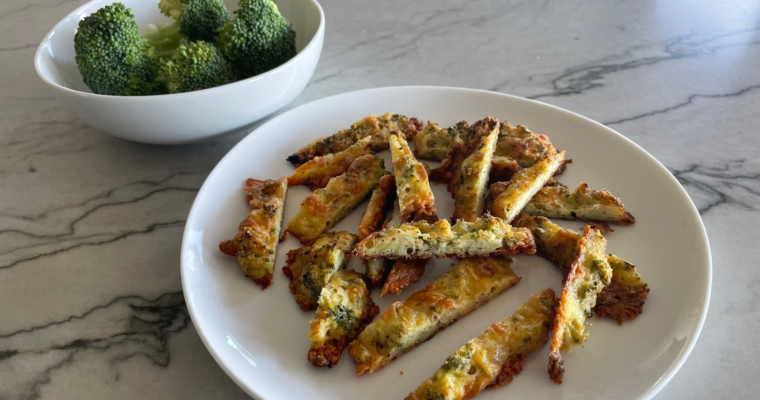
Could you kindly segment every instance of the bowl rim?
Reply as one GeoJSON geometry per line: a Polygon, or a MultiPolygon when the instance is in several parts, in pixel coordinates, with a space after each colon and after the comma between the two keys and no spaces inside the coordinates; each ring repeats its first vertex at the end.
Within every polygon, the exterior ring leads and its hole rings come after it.
{"type": "MultiPolygon", "coordinates": [[[[43,49],[54,33],[66,19],[74,17],[84,9],[89,7],[95,3],[109,1],[107,0],[90,0],[69,13],[56,23],[45,35],[35,51],[34,64],[35,70],[38,76],[46,83],[55,88],[68,93],[81,96],[95,98],[117,98],[126,101],[137,101],[137,99],[154,99],[198,96],[200,92],[209,93],[213,91],[220,91],[238,84],[242,85],[264,79],[271,75],[273,75],[297,62],[299,58],[303,58],[302,54],[316,46],[315,39],[324,35],[325,25],[325,15],[323,9],[317,0],[305,0],[316,6],[319,13],[319,25],[316,31],[304,48],[288,61],[273,69],[258,75],[216,87],[188,92],[141,96],[129,96],[107,95],[81,91],[64,86],[50,80],[40,71],[40,60],[43,49]]],[[[108,5],[118,2],[118,0],[111,0],[108,5]]]]}

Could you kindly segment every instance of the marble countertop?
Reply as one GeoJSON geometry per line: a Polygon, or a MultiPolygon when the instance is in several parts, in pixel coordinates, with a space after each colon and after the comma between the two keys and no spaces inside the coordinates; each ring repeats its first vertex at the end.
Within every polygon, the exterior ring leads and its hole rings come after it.
{"type": "MultiPolygon", "coordinates": [[[[713,257],[713,290],[709,313],[701,337],[688,361],[657,398],[680,399],[746,398],[757,397],[760,349],[754,345],[760,325],[759,286],[760,232],[760,136],[758,132],[760,101],[760,2],[652,0],[632,1],[442,1],[390,2],[322,0],[327,22],[323,56],[310,84],[289,108],[331,95],[365,88],[399,85],[448,85],[491,90],[537,99],[598,120],[630,138],[659,159],[682,183],[699,209],[708,231],[713,257]]],[[[244,136],[238,135],[200,144],[165,147],[136,144],[113,138],[85,124],[60,104],[35,73],[32,61],[38,42],[55,23],[86,0],[0,1],[0,399],[163,399],[248,398],[213,361],[192,326],[181,291],[179,256],[183,224],[199,186],[221,157],[244,136]]]]}

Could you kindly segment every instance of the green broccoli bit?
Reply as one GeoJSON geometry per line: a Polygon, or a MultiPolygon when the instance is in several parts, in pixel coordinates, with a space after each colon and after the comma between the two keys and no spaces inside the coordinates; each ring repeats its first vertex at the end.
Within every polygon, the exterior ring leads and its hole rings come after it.
{"type": "Polygon", "coordinates": [[[170,93],[178,93],[206,89],[236,81],[235,71],[232,63],[223,56],[219,50],[210,43],[199,41],[183,45],[175,50],[171,60],[164,62],[163,72],[170,93]]]}
{"type": "Polygon", "coordinates": [[[178,33],[186,37],[191,41],[196,41],[201,40],[209,42],[213,42],[216,38],[219,30],[225,22],[229,21],[229,12],[221,0],[161,0],[158,6],[163,14],[172,18],[176,21],[177,29],[178,33]]]}
{"type": "Polygon", "coordinates": [[[224,24],[217,40],[217,44],[220,49],[228,58],[234,62],[242,78],[253,76],[270,70],[286,62],[296,54],[295,43],[295,33],[290,25],[280,13],[276,5],[271,0],[240,0],[240,10],[235,11],[236,17],[233,21],[229,21],[224,24]]]}
{"type": "Polygon", "coordinates": [[[160,63],[154,49],[145,38],[140,35],[138,25],[134,22],[132,10],[118,2],[101,9],[80,21],[74,41],[77,65],[85,83],[96,94],[133,96],[161,94],[165,92],[164,86],[156,81],[160,68],[160,63]]]}

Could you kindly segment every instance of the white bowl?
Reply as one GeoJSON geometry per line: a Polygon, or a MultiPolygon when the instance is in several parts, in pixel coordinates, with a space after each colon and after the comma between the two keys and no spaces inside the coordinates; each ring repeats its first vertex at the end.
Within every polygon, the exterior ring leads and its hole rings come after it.
{"type": "MultiPolygon", "coordinates": [[[[317,0],[275,0],[280,12],[292,24],[296,34],[297,55],[286,63],[263,74],[219,87],[186,93],[149,96],[114,96],[93,94],[84,83],[75,62],[74,37],[80,20],[117,0],[94,0],[78,8],[63,19],[46,35],[35,54],[35,67],[38,74],[56,93],[60,100],[81,118],[100,130],[123,139],[152,144],[179,144],[199,141],[243,128],[275,112],[293,100],[304,88],[310,79],[319,60],[324,38],[324,14],[317,0]]],[[[171,21],[160,13],[157,0],[118,0],[134,11],[135,19],[142,31],[148,23],[159,24],[171,21]]],[[[224,0],[231,11],[237,8],[238,0],[224,0]]]]}

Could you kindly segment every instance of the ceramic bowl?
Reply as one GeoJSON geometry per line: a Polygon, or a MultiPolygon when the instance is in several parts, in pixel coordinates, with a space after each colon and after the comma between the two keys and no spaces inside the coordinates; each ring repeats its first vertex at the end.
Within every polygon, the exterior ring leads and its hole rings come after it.
{"type": "MultiPolygon", "coordinates": [[[[35,67],[38,74],[54,91],[61,101],[77,115],[96,128],[114,136],[133,141],[156,144],[178,144],[195,142],[244,129],[288,104],[302,91],[312,76],[319,59],[324,39],[324,12],[316,0],[276,0],[279,10],[292,25],[296,33],[297,55],[286,63],[265,73],[233,83],[209,89],[185,93],[150,96],[116,96],[93,94],[84,83],[75,61],[74,39],[79,21],[99,9],[114,2],[114,0],[94,0],[80,7],[65,17],[45,37],[35,54],[35,67]]],[[[161,14],[157,5],[158,1],[119,0],[134,11],[135,19],[142,31],[148,23],[159,24],[171,21],[161,14]]],[[[231,11],[237,8],[237,0],[224,0],[231,11]]]]}

